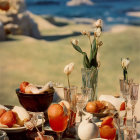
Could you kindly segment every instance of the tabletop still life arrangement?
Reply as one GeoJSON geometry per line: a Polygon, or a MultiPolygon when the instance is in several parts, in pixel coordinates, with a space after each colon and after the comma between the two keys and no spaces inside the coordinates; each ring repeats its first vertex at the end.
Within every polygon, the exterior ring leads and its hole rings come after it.
{"type": "Polygon", "coordinates": [[[38,140],[60,140],[64,139],[91,140],[95,139],[120,140],[137,140],[137,118],[135,115],[135,106],[138,101],[139,84],[134,82],[134,79],[130,79],[129,76],[128,67],[130,62],[130,58],[123,58],[121,61],[121,65],[123,72],[123,78],[119,79],[120,91],[120,97],[115,97],[111,95],[102,95],[99,97],[97,96],[98,74],[100,63],[98,59],[99,48],[101,47],[103,43],[100,39],[103,24],[101,18],[95,22],[95,29],[92,40],[91,32],[83,31],[81,33],[88,38],[90,45],[90,53],[89,57],[82,49],[79,45],[80,44],[78,40],[72,40],[71,43],[74,49],[80,53],[83,57],[83,68],[81,68],[81,77],[83,85],[78,90],[77,86],[72,84],[70,77],[75,65],[73,62],[69,64],[64,67],[64,76],[66,76],[68,83],[66,86],[62,86],[61,89],[62,89],[60,94],[63,94],[63,99],[54,102],[54,98],[55,94],[59,94],[56,90],[59,86],[55,83],[49,82],[43,86],[32,84],[28,82],[22,82],[16,90],[17,97],[22,107],[16,106],[8,106],[0,105],[0,140],[4,140],[4,138],[7,138],[8,133],[20,132],[28,130],[31,131],[34,129],[36,130],[35,136],[31,139],[38,140]],[[52,135],[46,134],[46,130],[47,131],[55,132],[52,135]]]}

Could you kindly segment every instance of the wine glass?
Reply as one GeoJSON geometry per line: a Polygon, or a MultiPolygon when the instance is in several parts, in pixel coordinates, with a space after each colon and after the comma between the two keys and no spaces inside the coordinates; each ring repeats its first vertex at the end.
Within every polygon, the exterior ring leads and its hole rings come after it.
{"type": "Polygon", "coordinates": [[[90,88],[82,87],[81,90],[81,92],[76,94],[76,106],[78,114],[80,118],[80,122],[81,122],[82,114],[82,112],[88,101],[90,88]]]}
{"type": "MultiPolygon", "coordinates": [[[[49,122],[50,126],[55,133],[56,131],[58,138],[58,140],[62,140],[62,133],[66,130],[68,123],[68,115],[67,114],[63,114],[63,116],[61,113],[60,115],[53,116],[55,115],[52,116],[54,117],[47,117],[49,118],[49,122]]],[[[60,109],[58,108],[54,109],[56,110],[52,110],[55,112],[60,109]]]]}
{"type": "Polygon", "coordinates": [[[136,116],[130,117],[132,116],[130,116],[126,118],[126,127],[124,129],[124,140],[136,140],[137,138],[137,120],[136,116]]]}
{"type": "Polygon", "coordinates": [[[132,107],[132,118],[134,116],[135,106],[138,100],[139,84],[133,83],[130,96],[130,100],[132,107]]]}
{"type": "Polygon", "coordinates": [[[70,106],[70,110],[69,121],[68,128],[69,128],[75,125],[76,111],[77,113],[76,106],[76,100],[77,86],[72,86],[69,88],[70,87],[65,87],[64,90],[64,99],[69,102],[70,106]]]}
{"type": "Polygon", "coordinates": [[[130,94],[132,86],[132,84],[133,80],[128,80],[120,79],[120,89],[123,99],[124,97],[125,103],[126,112],[125,116],[127,116],[127,107],[128,99],[130,98],[130,94]]]}

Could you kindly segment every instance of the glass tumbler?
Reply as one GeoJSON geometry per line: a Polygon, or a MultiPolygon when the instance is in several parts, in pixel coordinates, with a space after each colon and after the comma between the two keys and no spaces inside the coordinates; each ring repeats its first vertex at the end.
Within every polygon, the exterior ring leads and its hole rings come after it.
{"type": "Polygon", "coordinates": [[[70,111],[69,120],[68,127],[73,127],[71,126],[75,125],[76,113],[77,112],[76,107],[76,99],[77,87],[75,86],[71,86],[70,88],[68,87],[64,87],[64,99],[70,103],[70,111]]]}
{"type": "Polygon", "coordinates": [[[137,119],[134,115],[133,117],[130,116],[126,118],[126,127],[124,129],[124,140],[137,140],[137,119]]]}
{"type": "Polygon", "coordinates": [[[139,86],[139,84],[133,83],[130,96],[130,100],[132,107],[132,116],[134,116],[135,106],[138,100],[139,86]]]}
{"type": "Polygon", "coordinates": [[[120,79],[120,92],[121,92],[123,99],[124,97],[125,102],[125,106],[126,110],[125,117],[127,116],[127,106],[128,100],[130,97],[131,90],[132,88],[133,80],[127,80],[127,81],[123,79],[120,79]]]}

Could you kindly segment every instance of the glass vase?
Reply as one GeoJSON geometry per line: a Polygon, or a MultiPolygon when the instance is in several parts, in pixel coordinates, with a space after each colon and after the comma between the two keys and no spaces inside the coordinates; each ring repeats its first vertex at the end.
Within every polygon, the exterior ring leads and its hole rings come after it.
{"type": "Polygon", "coordinates": [[[92,101],[97,100],[97,89],[98,75],[98,69],[96,68],[82,68],[81,71],[82,75],[82,79],[83,87],[91,88],[92,90],[92,91],[89,97],[89,101],[92,101]]]}

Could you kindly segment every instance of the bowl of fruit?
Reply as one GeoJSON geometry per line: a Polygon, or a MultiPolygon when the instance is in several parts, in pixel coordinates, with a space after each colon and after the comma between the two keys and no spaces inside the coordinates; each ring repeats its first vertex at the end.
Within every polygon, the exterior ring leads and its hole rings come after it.
{"type": "Polygon", "coordinates": [[[49,82],[43,86],[37,86],[32,84],[28,82],[22,82],[19,87],[19,88],[16,89],[16,93],[20,103],[27,111],[36,112],[42,112],[46,111],[49,106],[52,102],[53,100],[54,90],[53,86],[51,82],[49,82]]]}
{"type": "Polygon", "coordinates": [[[94,114],[92,115],[100,118],[105,117],[109,115],[113,114],[116,109],[115,108],[111,103],[104,101],[89,101],[86,105],[86,106],[84,110],[85,115],[87,113],[94,114]]]}

